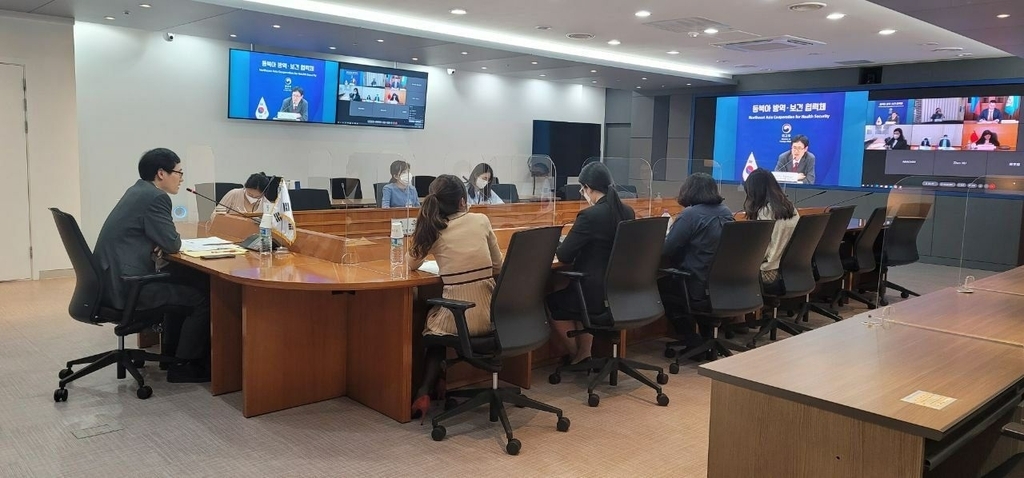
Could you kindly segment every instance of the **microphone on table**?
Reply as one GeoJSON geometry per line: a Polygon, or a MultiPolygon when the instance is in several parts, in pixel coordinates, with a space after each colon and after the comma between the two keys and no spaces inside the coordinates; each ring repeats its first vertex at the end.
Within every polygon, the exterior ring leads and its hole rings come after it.
{"type": "Polygon", "coordinates": [[[833,207],[853,200],[869,196],[874,194],[874,192],[869,192],[864,194],[845,199],[845,200],[840,201],[830,205],[825,208],[827,210],[833,207]]]}
{"type": "MultiPolygon", "coordinates": [[[[185,187],[186,191],[215,203],[215,205],[223,206],[228,210],[237,214],[244,217],[249,213],[244,213],[226,205],[222,203],[200,193],[191,188],[185,187]]],[[[253,217],[247,217],[252,221],[258,224],[260,221],[253,217]]]]}
{"type": "Polygon", "coordinates": [[[824,190],[814,194],[806,197],[794,202],[794,205],[798,204],[806,200],[814,197],[819,196],[828,192],[828,190],[824,190]]]}
{"type": "MultiPolygon", "coordinates": [[[[248,219],[259,226],[261,220],[254,217],[246,217],[244,213],[228,206],[222,203],[200,193],[191,188],[186,187],[186,191],[215,203],[217,205],[223,206],[228,210],[248,219]]],[[[238,243],[241,247],[256,251],[260,251],[260,234],[257,232],[247,237],[238,243]]],[[[266,193],[266,187],[263,192],[266,193]]],[[[268,189],[271,184],[268,184],[268,189]]]]}

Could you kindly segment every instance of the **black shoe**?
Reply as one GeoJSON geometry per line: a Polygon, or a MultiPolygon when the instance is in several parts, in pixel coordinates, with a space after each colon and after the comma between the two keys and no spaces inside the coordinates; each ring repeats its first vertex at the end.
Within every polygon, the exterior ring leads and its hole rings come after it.
{"type": "Polygon", "coordinates": [[[167,375],[167,381],[170,383],[207,383],[211,380],[209,368],[200,360],[172,364],[169,368],[167,375]]]}

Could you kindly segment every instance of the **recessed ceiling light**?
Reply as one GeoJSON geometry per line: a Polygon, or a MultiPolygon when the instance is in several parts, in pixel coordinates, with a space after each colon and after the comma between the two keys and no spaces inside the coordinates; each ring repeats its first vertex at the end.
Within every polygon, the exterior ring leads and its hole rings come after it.
{"type": "Polygon", "coordinates": [[[717,63],[727,63],[730,61],[725,59],[719,59],[721,60],[716,60],[717,63]]]}
{"type": "Polygon", "coordinates": [[[704,30],[704,33],[709,34],[715,34],[719,32],[719,30],[715,28],[708,28],[704,30]]]}
{"type": "Polygon", "coordinates": [[[591,71],[590,69],[590,73],[597,73],[597,70],[596,69],[592,69],[591,71]]]}
{"type": "Polygon", "coordinates": [[[538,76],[542,77],[546,77],[546,74],[541,74],[538,76]]]}
{"type": "Polygon", "coordinates": [[[468,52],[466,51],[462,51],[461,54],[464,55],[468,55],[468,52]]]}
{"type": "Polygon", "coordinates": [[[968,57],[974,55],[971,53],[960,53],[956,56],[961,57],[968,57]]]}
{"type": "Polygon", "coordinates": [[[641,89],[641,86],[636,86],[636,89],[641,89]]]}
{"type": "Polygon", "coordinates": [[[237,35],[235,34],[230,34],[230,36],[229,34],[230,38],[237,38],[237,35]]]}
{"type": "Polygon", "coordinates": [[[111,21],[115,20],[115,17],[109,16],[107,16],[106,15],[105,20],[111,21]]]}
{"type": "Polygon", "coordinates": [[[686,86],[692,86],[692,83],[687,83],[686,86]]]}
{"type": "Polygon", "coordinates": [[[139,4],[139,7],[144,8],[151,8],[151,5],[149,4],[139,4]]]}
{"type": "Polygon", "coordinates": [[[926,42],[919,45],[922,46],[936,46],[940,44],[937,42],[933,42],[933,41],[931,42],[926,42]]]}
{"type": "Polygon", "coordinates": [[[996,18],[1003,19],[1007,18],[1011,15],[1009,14],[1000,14],[996,16],[998,17],[996,18]]]}
{"type": "Polygon", "coordinates": [[[468,13],[465,9],[459,8],[454,8],[450,10],[450,13],[456,15],[465,15],[468,13]]]}
{"type": "Polygon", "coordinates": [[[891,29],[884,29],[879,31],[878,34],[883,35],[889,35],[893,34],[897,32],[897,30],[893,29],[889,28],[891,29]]]}
{"type": "Polygon", "coordinates": [[[538,65],[538,62],[536,61],[531,61],[531,64],[534,65],[538,65]]]}
{"type": "Polygon", "coordinates": [[[329,46],[329,48],[328,46],[329,50],[336,50],[336,47],[334,46],[329,46]]]}
{"type": "Polygon", "coordinates": [[[832,20],[839,20],[847,16],[843,13],[836,12],[830,14],[826,16],[827,19],[832,20]]]}
{"type": "Polygon", "coordinates": [[[595,84],[599,82],[596,80],[593,80],[590,82],[595,84]]]}
{"type": "Polygon", "coordinates": [[[674,50],[670,51],[668,51],[667,54],[672,55],[677,55],[681,52],[674,50]]]}
{"type": "Polygon", "coordinates": [[[810,56],[817,56],[823,54],[819,52],[811,52],[807,54],[810,56]]]}
{"type": "Polygon", "coordinates": [[[383,43],[384,41],[384,39],[377,39],[376,41],[379,43],[383,43]]]}
{"type": "Polygon", "coordinates": [[[481,68],[482,70],[486,70],[489,69],[485,66],[482,66],[481,68]]]}
{"type": "Polygon", "coordinates": [[[417,61],[419,60],[418,57],[412,57],[411,60],[413,61],[417,61]]]}
{"type": "Polygon", "coordinates": [[[649,78],[645,77],[640,78],[643,80],[647,80],[649,78]]]}
{"type": "Polygon", "coordinates": [[[804,2],[793,4],[788,6],[788,9],[795,12],[803,12],[814,11],[819,10],[827,6],[827,4],[820,2],[804,2]]]}
{"type": "Polygon", "coordinates": [[[614,39],[607,42],[609,45],[616,46],[621,44],[620,40],[614,39]]]}
{"type": "Polygon", "coordinates": [[[637,17],[644,18],[651,16],[651,12],[646,10],[640,10],[635,13],[636,18],[637,17]]]}
{"type": "Polygon", "coordinates": [[[272,27],[276,29],[280,29],[281,27],[280,25],[276,24],[272,25],[272,27]]]}

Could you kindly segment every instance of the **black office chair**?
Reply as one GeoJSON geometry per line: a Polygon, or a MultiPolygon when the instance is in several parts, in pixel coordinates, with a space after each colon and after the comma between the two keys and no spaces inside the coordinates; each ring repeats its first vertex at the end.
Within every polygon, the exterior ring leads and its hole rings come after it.
{"type": "Polygon", "coordinates": [[[59,375],[59,387],[53,393],[54,402],[66,401],[68,397],[67,384],[110,365],[117,365],[117,378],[123,379],[128,371],[138,384],[137,397],[145,400],[152,395],[152,388],[146,385],[138,369],[144,366],[146,361],[169,363],[177,362],[177,358],[151,353],[136,349],[126,349],[124,343],[125,336],[160,327],[165,315],[184,316],[191,312],[189,308],[179,307],[163,307],[137,311],[136,304],[143,285],[171,276],[166,272],[137,276],[124,276],[120,278],[130,285],[125,309],[116,309],[106,302],[101,269],[88,246],[74,217],[55,208],[50,208],[57,228],[76,275],[76,285],[69,307],[69,314],[76,320],[92,325],[115,324],[114,332],[118,339],[117,349],[69,361],[59,375]],[[86,364],[83,369],[72,371],[72,366],[86,364]]]}
{"type": "Polygon", "coordinates": [[[666,406],[670,399],[663,393],[659,384],[666,384],[669,376],[659,367],[619,357],[618,348],[621,331],[639,328],[651,323],[663,316],[664,312],[657,283],[658,268],[668,219],[663,216],[619,222],[605,276],[605,296],[607,308],[604,312],[591,316],[587,309],[580,280],[584,277],[584,273],[564,271],[558,273],[569,278],[578,295],[580,307],[583,330],[569,332],[570,338],[586,333],[609,341],[612,345],[612,356],[593,358],[574,364],[558,367],[549,377],[549,383],[556,384],[561,382],[561,372],[600,370],[588,383],[588,404],[592,407],[598,406],[600,399],[594,392],[595,386],[608,376],[610,385],[617,386],[617,372],[621,371],[655,390],[658,405],[666,406]],[[638,371],[647,370],[657,372],[657,384],[638,371]]]}
{"type": "MultiPolygon", "coordinates": [[[[997,467],[985,474],[982,478],[1003,478],[1024,476],[1024,452],[1017,452],[997,467]]],[[[1024,424],[1017,422],[1011,422],[1003,427],[1001,431],[1002,435],[1008,437],[1024,442],[1024,424]]]]}
{"type": "Polygon", "coordinates": [[[626,185],[616,184],[614,187],[619,195],[623,198],[639,198],[636,185],[626,185]]]}
{"type": "Polygon", "coordinates": [[[432,182],[436,179],[436,176],[413,176],[413,184],[418,194],[425,196],[429,191],[429,187],[432,182]]]}
{"type": "Polygon", "coordinates": [[[783,322],[778,319],[778,308],[782,300],[808,296],[816,286],[812,263],[813,255],[829,220],[829,213],[800,216],[791,237],[782,254],[778,268],[779,281],[765,286],[763,293],[766,303],[773,311],[771,319],[762,320],[763,324],[747,346],[756,348],[756,341],[768,333],[771,340],[777,340],[777,330],[781,329],[791,335],[796,335],[806,330],[801,325],[783,322]]]}
{"type": "Polygon", "coordinates": [[[581,185],[577,184],[568,184],[559,188],[562,192],[561,197],[568,201],[578,201],[582,200],[582,196],[579,190],[581,185]]]}
{"type": "Polygon", "coordinates": [[[357,178],[350,178],[343,177],[339,178],[331,178],[331,195],[332,199],[362,199],[363,197],[361,187],[361,181],[357,178]]]}
{"type": "Polygon", "coordinates": [[[518,203],[520,201],[516,185],[512,184],[492,184],[491,187],[493,192],[506,203],[518,203]]]}
{"type": "MultiPolygon", "coordinates": [[[[815,282],[819,285],[841,280],[845,274],[840,253],[840,248],[853,216],[856,206],[845,206],[829,209],[829,219],[821,238],[814,252],[813,261],[815,282]]],[[[843,320],[836,311],[827,309],[812,302],[808,297],[799,315],[805,322],[809,320],[809,312],[814,312],[837,321],[843,320]]]]}
{"type": "Polygon", "coordinates": [[[384,186],[389,183],[375,183],[373,184],[376,202],[376,206],[381,209],[382,205],[383,191],[384,186]]]}
{"type": "Polygon", "coordinates": [[[292,211],[323,210],[331,208],[331,204],[330,193],[325,189],[297,189],[288,191],[289,197],[291,201],[291,207],[292,211]]]}
{"type": "Polygon", "coordinates": [[[879,282],[881,287],[878,291],[879,303],[884,306],[888,304],[885,295],[887,289],[894,289],[900,292],[902,298],[906,299],[911,295],[920,297],[920,294],[888,280],[889,267],[907,265],[917,262],[920,258],[917,246],[918,235],[925,221],[925,217],[904,217],[896,216],[882,235],[883,239],[883,244],[880,256],[878,258],[881,277],[879,282]]]}
{"type": "Polygon", "coordinates": [[[761,286],[760,268],[774,228],[774,221],[738,221],[723,224],[722,232],[709,273],[705,300],[695,301],[691,299],[691,292],[687,289],[685,279],[690,273],[676,269],[663,269],[682,284],[683,296],[666,295],[666,300],[682,306],[686,313],[702,326],[710,329],[710,337],[706,337],[702,344],[679,355],[677,350],[687,344],[677,341],[666,344],[666,358],[677,358],[669,367],[670,373],[678,373],[681,362],[710,351],[712,358],[732,356],[730,349],[742,351],[746,348],[719,338],[719,331],[725,318],[743,317],[764,307],[761,286]]]}
{"type": "Polygon", "coordinates": [[[873,211],[863,229],[856,237],[849,256],[842,258],[844,269],[846,273],[843,284],[832,300],[832,307],[836,308],[838,304],[844,302],[848,299],[853,299],[866,305],[870,309],[876,308],[875,304],[860,294],[852,290],[853,286],[852,281],[854,273],[865,273],[873,271],[877,266],[874,253],[874,244],[886,222],[886,207],[879,207],[873,211]],[[847,290],[848,285],[851,290],[847,290]]]}
{"type": "Polygon", "coordinates": [[[550,331],[544,302],[546,285],[551,269],[551,260],[557,248],[561,225],[521,231],[513,234],[501,272],[497,280],[491,303],[491,315],[495,331],[489,335],[477,337],[470,336],[464,313],[475,303],[441,298],[427,300],[429,304],[445,307],[453,313],[458,332],[457,336],[425,335],[422,340],[426,346],[442,346],[454,349],[458,355],[457,361],[464,361],[477,368],[492,373],[491,388],[454,390],[447,393],[446,411],[433,418],[431,437],[438,442],[446,437],[446,428],[439,423],[483,405],[489,405],[491,421],[501,421],[508,440],[506,451],[511,455],[519,454],[521,442],[515,438],[503,403],[557,414],[557,430],[564,432],[569,430],[570,422],[559,409],[524,396],[518,387],[498,387],[498,374],[502,368],[502,359],[527,353],[547,343],[550,331]],[[458,405],[455,397],[470,398],[458,405]]]}

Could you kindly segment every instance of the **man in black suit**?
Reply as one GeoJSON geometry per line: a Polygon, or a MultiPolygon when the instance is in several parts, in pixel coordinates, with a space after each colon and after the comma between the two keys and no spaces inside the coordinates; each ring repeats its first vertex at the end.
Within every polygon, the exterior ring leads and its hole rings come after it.
{"type": "MultiPolygon", "coordinates": [[[[104,222],[95,246],[95,255],[104,273],[102,278],[107,292],[104,299],[117,308],[124,308],[129,287],[120,278],[126,275],[139,275],[152,274],[166,264],[161,254],[179,252],[182,242],[171,217],[171,201],[168,195],[177,193],[183,180],[183,173],[178,156],[171,150],[160,148],[144,153],[138,164],[140,179],[127,190],[104,222]]],[[[209,349],[210,311],[207,276],[179,266],[169,281],[146,284],[141,290],[136,308],[145,309],[169,305],[188,307],[192,312],[183,322],[175,356],[182,360],[169,368],[167,380],[171,382],[209,382],[209,349]]]]}
{"type": "Polygon", "coordinates": [[[300,115],[298,121],[304,122],[308,121],[308,101],[304,97],[304,90],[300,87],[294,87],[289,98],[284,99],[281,108],[278,112],[293,113],[300,115]]]}
{"type": "Polygon", "coordinates": [[[809,139],[804,135],[797,135],[791,139],[791,150],[783,153],[779,156],[777,164],[774,171],[783,172],[795,172],[800,174],[799,179],[804,184],[815,184],[815,156],[808,151],[809,145],[809,139]]]}
{"type": "Polygon", "coordinates": [[[1002,112],[997,108],[994,100],[989,100],[987,108],[981,111],[978,120],[980,122],[988,122],[1001,123],[1002,117],[1002,112]]]}

